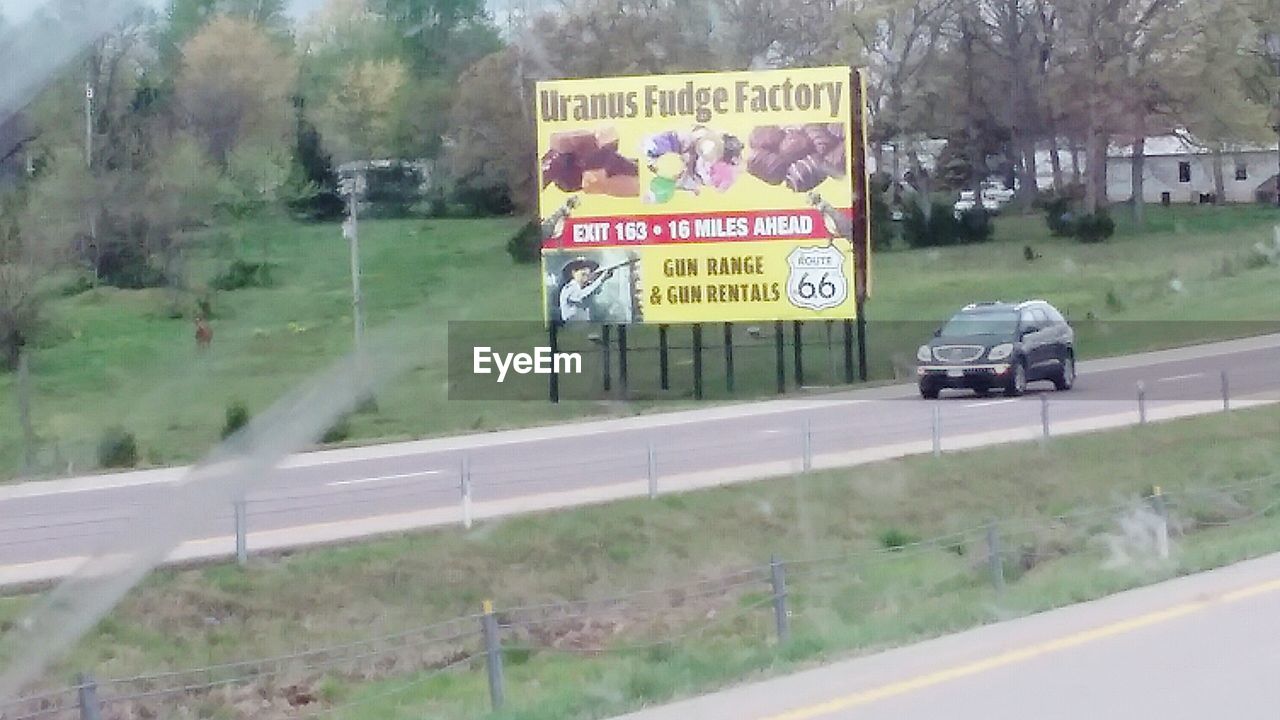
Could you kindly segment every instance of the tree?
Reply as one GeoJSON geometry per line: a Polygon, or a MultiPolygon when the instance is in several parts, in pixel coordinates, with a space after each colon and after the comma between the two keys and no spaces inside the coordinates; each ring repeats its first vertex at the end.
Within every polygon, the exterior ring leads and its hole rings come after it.
{"type": "Polygon", "coordinates": [[[328,153],[341,164],[352,160],[396,156],[396,142],[400,129],[401,112],[408,92],[410,79],[406,66],[398,60],[386,61],[362,61],[348,67],[342,78],[321,107],[316,111],[314,119],[328,153]]]}
{"type": "Polygon", "coordinates": [[[450,67],[461,70],[450,57],[461,50],[465,51],[465,42],[474,42],[474,37],[459,43],[460,38],[468,36],[468,31],[477,28],[487,28],[482,32],[489,37],[485,42],[496,43],[496,31],[488,24],[484,0],[370,0],[369,9],[388,21],[394,28],[402,46],[403,57],[419,75],[444,74],[450,67]]]}
{"type": "Polygon", "coordinates": [[[165,16],[165,22],[157,37],[157,45],[162,65],[176,75],[182,64],[183,48],[189,40],[198,34],[206,24],[220,16],[230,16],[254,24],[275,38],[283,38],[288,35],[289,25],[284,0],[169,0],[165,16]]]}
{"type": "Polygon", "coordinates": [[[29,469],[35,464],[36,440],[31,414],[31,390],[27,347],[40,325],[42,296],[38,293],[38,282],[47,266],[43,261],[48,259],[24,242],[20,219],[23,211],[24,198],[21,190],[5,192],[0,198],[0,357],[6,370],[18,372],[15,387],[18,400],[18,421],[23,433],[24,465],[29,469]]]}
{"type": "Polygon", "coordinates": [[[530,160],[537,153],[532,120],[526,108],[511,99],[520,96],[525,79],[517,71],[520,66],[517,49],[509,48],[483,59],[461,77],[453,115],[453,149],[451,153],[451,174],[456,185],[464,189],[490,190],[494,188],[506,188],[518,210],[528,212],[536,209],[537,181],[534,165],[530,160]]]}
{"type": "Polygon", "coordinates": [[[1183,0],[1078,0],[1057,4],[1065,35],[1063,64],[1066,72],[1080,91],[1087,120],[1086,141],[1086,189],[1085,210],[1095,214],[1106,202],[1107,151],[1111,140],[1125,124],[1132,107],[1128,100],[1132,94],[1134,77],[1133,68],[1141,66],[1143,50],[1163,47],[1169,29],[1176,26],[1175,13],[1183,7],[1183,0]]]}
{"type": "Polygon", "coordinates": [[[242,141],[251,138],[258,142],[281,143],[286,141],[293,126],[291,99],[298,73],[295,59],[278,48],[261,29],[250,21],[224,16],[211,21],[184,45],[182,51],[182,69],[178,84],[178,95],[185,121],[201,137],[210,156],[218,165],[224,167],[231,152],[242,141]]]}

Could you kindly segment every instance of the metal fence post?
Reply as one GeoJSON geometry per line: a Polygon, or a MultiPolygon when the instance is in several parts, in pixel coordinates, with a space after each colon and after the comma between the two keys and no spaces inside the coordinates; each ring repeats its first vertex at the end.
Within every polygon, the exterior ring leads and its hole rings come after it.
{"type": "Polygon", "coordinates": [[[496,617],[493,611],[493,605],[491,600],[484,600],[483,605],[482,630],[485,648],[487,670],[492,706],[494,711],[502,710],[505,700],[505,692],[501,648],[501,641],[496,617]]]}
{"type": "Polygon", "coordinates": [[[1139,418],[1139,423],[1144,425],[1147,421],[1146,404],[1146,391],[1144,382],[1139,381],[1137,384],[1137,391],[1139,418]]]}
{"type": "Polygon", "coordinates": [[[932,409],[932,450],[935,457],[941,456],[941,431],[940,408],[935,402],[932,409]]]}
{"type": "Polygon", "coordinates": [[[1003,558],[998,527],[994,520],[988,523],[987,530],[988,561],[993,585],[997,592],[1002,592],[1005,585],[1003,558]]]}
{"type": "Polygon", "coordinates": [[[1230,411],[1230,402],[1229,383],[1227,370],[1223,369],[1221,372],[1221,387],[1223,407],[1223,411],[1230,411]]]}
{"type": "Polygon", "coordinates": [[[1046,441],[1050,438],[1050,431],[1049,408],[1048,395],[1040,395],[1042,434],[1042,439],[1046,441]]]}
{"type": "Polygon", "coordinates": [[[464,529],[470,529],[472,526],[471,487],[471,474],[469,456],[463,456],[461,463],[460,474],[460,487],[464,529]]]}
{"type": "Polygon", "coordinates": [[[812,468],[812,433],[810,420],[807,418],[802,421],[802,464],[803,472],[808,473],[812,468]]]}
{"type": "Polygon", "coordinates": [[[247,563],[247,521],[246,502],[243,498],[234,502],[234,513],[235,535],[236,553],[237,563],[242,566],[247,563]]]}
{"type": "Polygon", "coordinates": [[[92,676],[88,674],[81,674],[78,678],[77,696],[80,715],[80,720],[101,720],[101,712],[100,703],[98,699],[96,683],[92,676]]]}
{"type": "Polygon", "coordinates": [[[1158,553],[1161,559],[1169,559],[1169,545],[1168,512],[1166,503],[1160,486],[1153,486],[1152,503],[1158,516],[1155,539],[1158,553]]]}
{"type": "Polygon", "coordinates": [[[653,443],[649,442],[647,448],[647,462],[648,494],[650,499],[656,499],[658,492],[658,483],[656,459],[656,451],[653,443]]]}
{"type": "Polygon", "coordinates": [[[787,593],[785,577],[785,568],[777,554],[771,556],[770,562],[771,582],[777,634],[779,642],[786,642],[790,638],[789,619],[787,604],[787,593]]]}

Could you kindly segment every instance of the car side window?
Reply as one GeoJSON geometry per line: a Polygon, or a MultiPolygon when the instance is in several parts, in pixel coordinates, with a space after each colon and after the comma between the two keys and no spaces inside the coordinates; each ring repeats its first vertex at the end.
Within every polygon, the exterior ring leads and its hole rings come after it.
{"type": "Polygon", "coordinates": [[[1056,325],[1062,325],[1066,323],[1064,318],[1056,309],[1051,306],[1046,306],[1043,310],[1051,322],[1056,325]]]}
{"type": "Polygon", "coordinates": [[[1031,309],[1034,318],[1038,327],[1044,328],[1048,327],[1052,324],[1052,320],[1043,308],[1038,306],[1031,309]]]}
{"type": "Polygon", "coordinates": [[[1038,322],[1030,309],[1024,309],[1021,314],[1021,319],[1020,323],[1023,330],[1037,326],[1043,323],[1038,322]]]}

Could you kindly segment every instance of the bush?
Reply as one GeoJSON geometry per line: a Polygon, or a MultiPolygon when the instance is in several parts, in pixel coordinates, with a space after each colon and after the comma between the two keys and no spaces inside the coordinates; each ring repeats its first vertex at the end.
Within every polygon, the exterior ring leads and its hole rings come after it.
{"type": "Polygon", "coordinates": [[[1115,233],[1115,223],[1105,211],[1100,210],[1095,214],[1081,214],[1074,219],[1071,234],[1082,243],[1101,243],[1108,239],[1115,233]]]}
{"type": "Polygon", "coordinates": [[[541,224],[535,219],[526,224],[510,238],[507,244],[507,252],[517,264],[530,264],[535,263],[540,259],[541,243],[541,224]]]}
{"type": "Polygon", "coordinates": [[[229,291],[253,287],[271,287],[274,283],[273,271],[274,265],[270,263],[260,262],[252,262],[236,259],[231,264],[228,269],[213,280],[211,286],[219,290],[229,291]]]}
{"type": "Polygon", "coordinates": [[[984,208],[974,208],[962,212],[956,224],[957,234],[956,241],[960,244],[975,244],[989,241],[992,237],[994,232],[994,226],[991,219],[991,213],[984,208]]]}
{"type": "Polygon", "coordinates": [[[895,528],[891,528],[879,534],[879,539],[882,546],[887,549],[895,550],[919,542],[919,538],[907,532],[895,528]]]}
{"type": "Polygon", "coordinates": [[[1055,196],[1043,202],[1042,207],[1045,213],[1047,226],[1054,237],[1065,237],[1073,234],[1073,202],[1069,197],[1061,196],[1055,196]]]}
{"type": "Polygon", "coordinates": [[[123,468],[136,466],[138,459],[138,452],[136,440],[132,433],[118,427],[111,427],[104,432],[100,440],[97,450],[98,464],[104,468],[123,468]]]}
{"type": "Polygon", "coordinates": [[[321,444],[331,444],[341,442],[349,438],[350,434],[350,428],[348,419],[344,416],[338,420],[326,430],[321,439],[321,444]]]}
{"type": "Polygon", "coordinates": [[[930,216],[926,218],[925,214],[919,204],[911,204],[903,221],[902,234],[909,247],[916,248],[952,245],[959,243],[959,223],[952,207],[944,203],[934,202],[932,206],[930,216]]]}
{"type": "Polygon", "coordinates": [[[104,283],[123,289],[143,289],[167,285],[164,272],[150,265],[145,253],[132,241],[106,243],[101,249],[97,262],[99,276],[104,283]]]}
{"type": "Polygon", "coordinates": [[[247,408],[243,403],[237,402],[229,406],[226,410],[224,426],[222,432],[222,437],[224,440],[248,424],[250,415],[247,408]]]}
{"type": "Polygon", "coordinates": [[[85,276],[78,276],[76,279],[63,286],[60,293],[65,297],[73,297],[93,289],[94,285],[92,279],[85,276]]]}
{"type": "Polygon", "coordinates": [[[454,190],[452,200],[465,208],[465,213],[467,217],[507,216],[515,212],[515,206],[509,189],[504,185],[480,186],[474,186],[461,182],[454,190]]]}
{"type": "Polygon", "coordinates": [[[870,187],[870,213],[871,239],[872,249],[876,251],[883,251],[891,248],[897,231],[897,227],[892,218],[892,210],[885,197],[890,185],[888,178],[879,174],[873,177],[870,187]]]}

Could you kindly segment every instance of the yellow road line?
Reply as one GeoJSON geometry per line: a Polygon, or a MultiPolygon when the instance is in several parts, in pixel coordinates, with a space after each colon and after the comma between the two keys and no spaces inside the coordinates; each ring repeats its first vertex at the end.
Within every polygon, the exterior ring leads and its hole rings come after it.
{"type": "MultiPolygon", "coordinates": [[[[1022,648],[977,661],[926,674],[763,718],[760,720],[809,720],[965,677],[1021,662],[1176,619],[1205,609],[1216,603],[1214,599],[1205,599],[1182,604],[1022,648]]],[[[1266,593],[1280,590],[1280,579],[1261,583],[1221,595],[1216,602],[1222,604],[1235,602],[1266,593]]]]}

